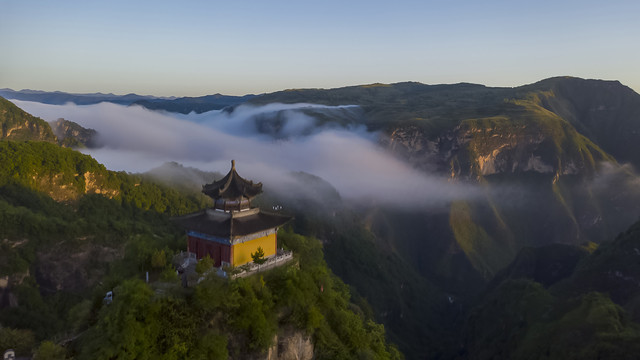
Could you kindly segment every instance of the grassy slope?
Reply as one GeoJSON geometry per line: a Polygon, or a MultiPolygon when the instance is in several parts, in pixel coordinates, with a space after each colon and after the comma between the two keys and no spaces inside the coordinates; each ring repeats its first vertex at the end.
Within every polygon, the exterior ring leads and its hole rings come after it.
{"type": "Polygon", "coordinates": [[[542,106],[565,119],[575,126],[578,131],[589,138],[621,162],[629,161],[640,168],[639,146],[638,138],[640,134],[640,96],[632,90],[616,81],[587,80],[578,78],[563,77],[547,79],[520,89],[524,92],[539,92],[542,106]]]}
{"type": "Polygon", "coordinates": [[[479,85],[467,84],[445,85],[426,85],[418,83],[399,83],[390,85],[377,84],[325,90],[319,89],[288,90],[260,96],[250,100],[250,104],[265,104],[274,102],[289,103],[314,103],[328,105],[360,105],[365,109],[366,123],[370,130],[389,130],[401,126],[416,125],[433,135],[456,124],[456,119],[489,116],[495,113],[495,108],[500,108],[508,89],[492,89],[479,85]],[[496,97],[496,92],[501,94],[496,97]]]}

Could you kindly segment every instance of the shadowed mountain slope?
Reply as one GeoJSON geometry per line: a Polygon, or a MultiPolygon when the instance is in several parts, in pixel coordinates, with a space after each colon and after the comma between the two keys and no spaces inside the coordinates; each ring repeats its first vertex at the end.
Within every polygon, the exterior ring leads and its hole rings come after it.
{"type": "Polygon", "coordinates": [[[640,349],[640,264],[640,223],[636,223],[614,240],[603,243],[590,254],[583,248],[555,245],[521,251],[514,262],[494,278],[491,285],[470,314],[464,329],[465,347],[458,353],[459,358],[476,359],[634,359],[640,349]]]}

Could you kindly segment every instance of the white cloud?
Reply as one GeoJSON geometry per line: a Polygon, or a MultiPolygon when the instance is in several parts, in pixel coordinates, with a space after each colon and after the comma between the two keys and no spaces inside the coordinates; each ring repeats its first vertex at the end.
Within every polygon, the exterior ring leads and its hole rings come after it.
{"type": "Polygon", "coordinates": [[[273,104],[260,107],[240,106],[232,112],[214,111],[208,113],[184,115],[151,111],[138,106],[128,107],[109,103],[81,106],[70,104],[60,106],[13,100],[21,108],[48,121],[62,117],[98,131],[103,148],[85,151],[110,169],[132,172],[144,172],[170,160],[207,171],[228,172],[231,158],[236,160],[238,171],[245,177],[264,182],[266,186],[287,183],[286,174],[292,171],[304,171],[321,177],[337,188],[343,198],[376,200],[398,205],[439,205],[452,199],[474,196],[477,192],[469,186],[451,183],[439,176],[418,171],[389,154],[376,143],[376,135],[359,128],[346,128],[334,126],[318,126],[314,117],[302,112],[311,109],[344,112],[356,111],[355,107],[330,107],[306,104],[285,105],[273,104]],[[256,120],[277,113],[281,122],[277,130],[278,140],[264,134],[257,130],[256,120]]]}

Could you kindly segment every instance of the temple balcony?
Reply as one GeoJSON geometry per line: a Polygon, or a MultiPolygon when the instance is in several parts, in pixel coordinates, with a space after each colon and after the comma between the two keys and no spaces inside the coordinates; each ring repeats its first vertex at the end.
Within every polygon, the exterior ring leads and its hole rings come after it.
{"type": "Polygon", "coordinates": [[[213,267],[200,276],[196,273],[195,268],[197,261],[195,253],[186,252],[182,252],[174,257],[174,263],[179,263],[178,271],[182,274],[183,281],[183,285],[187,287],[195,286],[208,276],[214,274],[220,277],[232,280],[238,278],[243,278],[287,264],[293,260],[293,252],[281,249],[277,249],[277,254],[266,258],[263,264],[248,263],[241,266],[229,269],[225,264],[219,267],[213,267]]]}
{"type": "Polygon", "coordinates": [[[232,280],[233,279],[250,276],[256,273],[268,270],[277,267],[281,266],[289,262],[293,259],[293,252],[280,249],[278,249],[278,253],[277,255],[266,258],[266,262],[262,264],[249,263],[239,267],[236,269],[241,269],[241,272],[229,275],[232,280]]]}

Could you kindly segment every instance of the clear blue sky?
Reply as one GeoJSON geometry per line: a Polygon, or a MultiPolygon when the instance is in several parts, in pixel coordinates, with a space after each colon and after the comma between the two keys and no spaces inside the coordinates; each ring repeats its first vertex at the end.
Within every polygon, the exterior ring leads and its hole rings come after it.
{"type": "Polygon", "coordinates": [[[454,0],[422,1],[264,1],[58,1],[0,0],[0,88],[54,90],[73,92],[103,92],[190,96],[218,93],[231,94],[261,93],[291,88],[319,87],[324,88],[379,82],[417,81],[429,84],[471,82],[495,86],[516,86],[559,75],[618,80],[640,92],[640,1],[599,0],[479,1],[454,0]]]}

